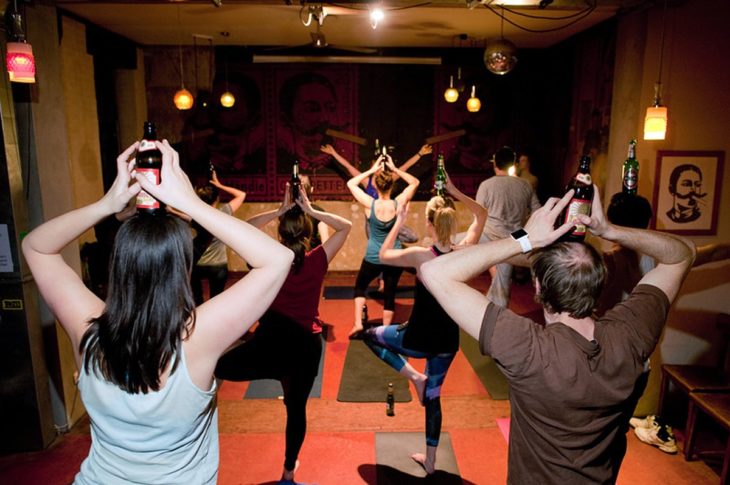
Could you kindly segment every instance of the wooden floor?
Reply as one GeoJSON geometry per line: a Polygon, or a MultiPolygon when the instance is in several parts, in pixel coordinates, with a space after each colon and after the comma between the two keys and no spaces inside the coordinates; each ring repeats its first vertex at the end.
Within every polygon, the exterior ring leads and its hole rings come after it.
{"type": "MultiPolygon", "coordinates": [[[[408,403],[397,403],[395,417],[386,417],[384,403],[342,403],[336,399],[345,356],[349,342],[347,335],[353,320],[354,310],[352,300],[323,300],[320,306],[321,319],[331,326],[326,347],[321,398],[311,399],[308,406],[308,433],[301,452],[297,483],[328,485],[376,483],[375,433],[405,431],[422,432],[424,428],[424,413],[416,398],[408,403]]],[[[505,429],[510,413],[508,401],[494,401],[488,394],[463,355],[459,353],[447,376],[442,393],[443,431],[449,433],[460,474],[465,484],[505,483],[506,479],[507,447],[505,429]]],[[[275,484],[280,477],[284,448],[284,407],[280,399],[242,399],[248,384],[225,382],[219,394],[219,421],[221,456],[219,484],[275,484]]],[[[47,451],[0,457],[0,483],[21,484],[65,485],[71,482],[88,450],[90,441],[88,420],[82,420],[67,434],[59,437],[47,451]]],[[[700,461],[686,462],[681,454],[669,455],[639,441],[629,432],[628,452],[619,476],[619,483],[625,485],[644,484],[651,485],[714,484],[719,481],[718,473],[700,461]]],[[[519,313],[539,314],[539,309],[532,300],[532,287],[528,284],[513,286],[512,308],[519,313]]],[[[328,275],[327,285],[350,285],[354,282],[351,274],[328,275]]],[[[411,300],[398,300],[396,321],[405,320],[410,310],[411,300]]],[[[368,301],[370,317],[377,320],[383,312],[379,301],[368,301]]],[[[414,276],[405,274],[400,284],[412,284],[414,276]]],[[[475,285],[485,288],[487,279],[475,281],[475,285]]],[[[423,450],[403,449],[404,455],[423,450]]],[[[422,369],[423,363],[415,359],[414,365],[422,369]]]]}

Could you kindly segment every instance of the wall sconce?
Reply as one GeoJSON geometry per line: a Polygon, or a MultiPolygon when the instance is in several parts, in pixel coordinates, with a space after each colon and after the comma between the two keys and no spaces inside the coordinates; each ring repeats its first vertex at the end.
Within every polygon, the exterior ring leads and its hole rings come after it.
{"type": "Polygon", "coordinates": [[[35,63],[31,45],[26,42],[22,27],[22,19],[21,15],[17,10],[17,5],[14,5],[15,10],[11,15],[12,20],[11,31],[11,41],[7,43],[6,66],[9,76],[10,82],[31,83],[35,83],[35,63]]]}
{"type": "Polygon", "coordinates": [[[654,97],[652,106],[648,107],[645,115],[644,132],[644,140],[665,140],[668,121],[668,108],[662,105],[661,94],[661,76],[663,64],[663,55],[665,36],[665,29],[667,2],[665,1],[662,22],[662,27],[658,79],[654,86],[654,97]]]}
{"type": "Polygon", "coordinates": [[[515,66],[518,60],[516,56],[517,50],[516,46],[511,42],[505,39],[503,34],[504,20],[504,7],[502,4],[501,17],[501,39],[488,43],[484,53],[484,62],[488,70],[493,73],[499,75],[503,75],[509,73],[515,66]]]}
{"type": "Polygon", "coordinates": [[[444,95],[445,100],[449,103],[453,103],[457,101],[459,96],[459,92],[454,86],[453,74],[450,77],[450,83],[449,87],[445,90],[444,95]]]}
{"type": "Polygon", "coordinates": [[[479,99],[475,95],[475,91],[476,87],[472,85],[471,96],[467,101],[466,105],[468,112],[478,112],[481,107],[481,103],[479,99]]]}

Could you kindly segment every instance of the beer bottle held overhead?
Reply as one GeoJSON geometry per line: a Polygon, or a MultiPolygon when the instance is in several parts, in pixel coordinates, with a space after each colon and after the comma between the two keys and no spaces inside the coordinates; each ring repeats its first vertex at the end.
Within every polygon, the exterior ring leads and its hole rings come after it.
{"type": "Polygon", "coordinates": [[[566,222],[574,222],[575,226],[572,231],[561,237],[560,241],[583,241],[585,237],[587,228],[577,220],[577,214],[584,214],[590,216],[594,193],[594,189],[590,173],[591,157],[585,154],[580,161],[579,167],[575,175],[568,184],[566,188],[566,192],[573,189],[574,193],[570,201],[556,222],[556,227],[558,227],[566,222]]]}
{"type": "Polygon", "coordinates": [[[447,182],[445,169],[444,162],[444,158],[443,154],[439,154],[437,158],[437,167],[434,184],[434,189],[437,196],[445,197],[446,192],[446,182],[447,182]]]}
{"type": "MultiPolygon", "coordinates": [[[[148,180],[156,185],[160,185],[161,177],[162,154],[155,144],[157,138],[155,124],[149,121],[145,121],[144,126],[144,133],[139,145],[136,157],[136,172],[144,176],[148,180]]],[[[165,212],[165,205],[143,190],[137,194],[136,205],[138,213],[144,213],[152,215],[157,215],[165,212]]]]}
{"type": "Polygon", "coordinates": [[[382,153],[380,143],[378,137],[377,139],[376,137],[375,142],[374,159],[377,159],[382,153]]]}
{"type": "Polygon", "coordinates": [[[623,185],[622,192],[626,195],[636,195],[638,187],[639,163],[636,157],[636,140],[630,140],[628,148],[628,155],[623,164],[623,185]]]}
{"type": "MultiPolygon", "coordinates": [[[[290,190],[291,202],[295,203],[299,196],[301,189],[301,181],[299,175],[299,164],[298,160],[295,160],[292,167],[292,173],[290,181],[290,190]]],[[[301,208],[295,204],[290,210],[297,212],[301,212],[301,208]]]]}

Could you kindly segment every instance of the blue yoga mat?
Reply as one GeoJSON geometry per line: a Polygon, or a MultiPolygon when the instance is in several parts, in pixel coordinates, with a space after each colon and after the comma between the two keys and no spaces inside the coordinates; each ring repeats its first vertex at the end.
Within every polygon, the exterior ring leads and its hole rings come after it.
{"type": "MultiPolygon", "coordinates": [[[[243,399],[275,399],[283,397],[283,389],[279,380],[272,379],[261,379],[252,381],[251,380],[243,399]]],[[[325,348],[326,340],[322,337],[322,352],[319,364],[318,373],[314,381],[312,389],[309,396],[311,398],[317,398],[321,397],[323,369],[325,354],[325,348]]]]}

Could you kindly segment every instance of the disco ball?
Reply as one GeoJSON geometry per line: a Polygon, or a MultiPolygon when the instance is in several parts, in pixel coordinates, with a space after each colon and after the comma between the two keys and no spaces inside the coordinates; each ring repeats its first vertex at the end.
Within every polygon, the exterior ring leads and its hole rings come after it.
{"type": "Polygon", "coordinates": [[[504,38],[488,43],[484,53],[484,61],[487,69],[491,72],[498,75],[503,75],[509,73],[515,66],[518,60],[516,55],[518,50],[515,45],[504,38]]]}

